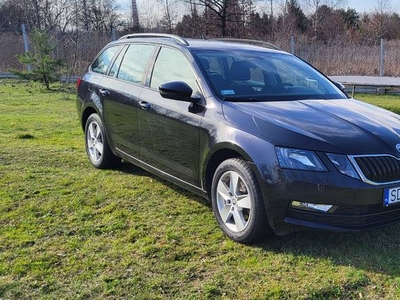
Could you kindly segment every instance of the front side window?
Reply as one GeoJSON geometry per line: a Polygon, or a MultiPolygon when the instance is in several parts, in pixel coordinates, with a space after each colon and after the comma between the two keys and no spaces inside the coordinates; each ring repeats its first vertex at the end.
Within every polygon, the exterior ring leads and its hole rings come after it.
{"type": "Polygon", "coordinates": [[[92,65],[91,68],[92,71],[98,73],[102,74],[106,74],[106,72],[111,63],[114,56],[119,50],[122,47],[119,45],[117,46],[113,46],[106,49],[99,55],[92,65]]]}
{"type": "Polygon", "coordinates": [[[183,54],[175,50],[168,48],[162,48],[157,58],[154,68],[151,81],[151,88],[157,89],[164,83],[175,81],[182,81],[188,84],[192,89],[194,94],[199,92],[196,81],[196,78],[192,70],[188,61],[183,54]]]}
{"type": "Polygon", "coordinates": [[[148,63],[155,47],[151,45],[132,44],[134,45],[130,45],[125,54],[120,68],[118,73],[117,78],[134,83],[139,84],[141,83],[148,63]]]}

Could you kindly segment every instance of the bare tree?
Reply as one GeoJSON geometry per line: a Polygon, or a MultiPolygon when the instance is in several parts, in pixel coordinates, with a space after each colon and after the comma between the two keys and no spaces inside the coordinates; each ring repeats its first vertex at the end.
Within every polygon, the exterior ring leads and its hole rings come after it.
{"type": "Polygon", "coordinates": [[[179,35],[187,37],[196,38],[202,38],[207,30],[208,24],[204,20],[204,16],[199,14],[197,8],[196,4],[190,4],[190,13],[183,16],[181,20],[177,24],[175,30],[179,35]]]}
{"type": "Polygon", "coordinates": [[[34,11],[35,16],[36,20],[36,22],[35,27],[40,28],[41,26],[41,20],[40,13],[39,0],[31,0],[34,11]]]}
{"type": "Polygon", "coordinates": [[[143,0],[142,1],[138,1],[138,10],[140,17],[140,27],[144,29],[146,31],[150,31],[154,28],[156,28],[162,18],[162,6],[157,2],[155,0],[151,1],[147,0],[147,1],[143,0]]]}
{"type": "Polygon", "coordinates": [[[179,1],[173,0],[156,0],[163,6],[164,10],[164,14],[160,22],[163,30],[169,33],[173,33],[173,24],[176,19],[177,19],[178,15],[178,10],[176,9],[178,2],[179,1]]]}
{"type": "Polygon", "coordinates": [[[307,30],[308,26],[308,20],[305,15],[301,9],[299,4],[297,0],[287,0],[285,4],[285,8],[282,14],[282,20],[283,26],[280,27],[281,34],[286,37],[290,35],[299,33],[303,33],[307,30]]]}
{"type": "Polygon", "coordinates": [[[89,30],[88,12],[87,0],[83,0],[82,3],[83,22],[85,30],[89,30]]]}
{"type": "Polygon", "coordinates": [[[375,12],[376,11],[382,13],[391,13],[393,12],[393,8],[392,5],[391,0],[376,0],[375,12]]]}
{"type": "Polygon", "coordinates": [[[45,0],[42,4],[43,25],[44,29],[48,30],[49,29],[58,31],[64,33],[74,18],[76,11],[74,8],[74,4],[72,0],[45,0]]]}
{"type": "Polygon", "coordinates": [[[245,5],[251,2],[251,0],[181,0],[184,2],[197,5],[204,8],[204,13],[206,18],[208,17],[212,17],[211,13],[215,16],[217,21],[219,22],[218,26],[220,30],[220,34],[224,37],[228,35],[228,25],[229,21],[237,21],[238,13],[238,9],[241,5],[245,5]]]}
{"type": "Polygon", "coordinates": [[[325,6],[329,8],[336,9],[341,7],[347,3],[347,0],[302,0],[306,9],[307,7],[309,11],[311,16],[313,31],[314,29],[314,38],[317,38],[318,36],[319,27],[322,19],[326,17],[327,13],[329,13],[329,9],[321,9],[321,7],[325,6]]]}
{"type": "Polygon", "coordinates": [[[21,24],[25,24],[29,28],[33,27],[36,23],[34,15],[33,7],[31,4],[30,0],[6,0],[1,3],[0,8],[0,31],[19,31],[21,27],[21,24]]]}
{"type": "Polygon", "coordinates": [[[390,0],[377,0],[376,3],[375,11],[372,15],[371,20],[371,26],[370,30],[374,35],[377,40],[381,38],[387,38],[387,34],[388,34],[391,23],[393,11],[392,5],[390,0]]]}
{"type": "Polygon", "coordinates": [[[118,14],[119,5],[117,5],[115,0],[90,0],[92,1],[88,4],[87,13],[89,29],[91,29],[100,32],[110,32],[112,28],[117,28],[121,23],[121,19],[119,13],[118,14]]]}

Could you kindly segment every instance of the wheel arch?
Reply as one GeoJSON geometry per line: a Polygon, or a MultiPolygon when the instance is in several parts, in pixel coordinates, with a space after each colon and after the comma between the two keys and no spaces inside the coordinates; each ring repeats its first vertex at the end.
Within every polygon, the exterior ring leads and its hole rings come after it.
{"type": "Polygon", "coordinates": [[[216,170],[219,165],[224,161],[231,158],[242,158],[247,161],[252,162],[250,156],[241,148],[236,145],[228,143],[221,144],[211,153],[206,161],[206,167],[204,168],[203,179],[204,184],[203,185],[206,189],[207,194],[210,200],[211,198],[211,189],[213,177],[216,170]]]}
{"type": "MultiPolygon", "coordinates": [[[[225,160],[232,158],[241,158],[251,164],[251,167],[257,178],[260,189],[263,196],[264,203],[264,207],[269,225],[273,228],[275,228],[270,208],[268,187],[263,183],[264,179],[264,175],[261,172],[255,159],[265,155],[265,151],[258,148],[260,147],[251,147],[249,153],[243,149],[240,145],[229,142],[225,142],[219,144],[210,152],[204,165],[205,165],[203,173],[203,189],[206,189],[208,198],[211,202],[211,192],[213,177],[218,166],[225,160]]],[[[273,149],[272,143],[269,147],[273,149]]]]}
{"type": "Polygon", "coordinates": [[[87,120],[91,114],[95,113],[99,113],[92,107],[90,106],[88,107],[83,111],[81,119],[81,125],[83,130],[85,130],[85,125],[87,121],[87,120]]]}

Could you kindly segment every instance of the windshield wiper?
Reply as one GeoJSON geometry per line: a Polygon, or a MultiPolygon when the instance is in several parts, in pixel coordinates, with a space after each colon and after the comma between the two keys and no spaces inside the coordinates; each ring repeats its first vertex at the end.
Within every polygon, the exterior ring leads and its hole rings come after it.
{"type": "Polygon", "coordinates": [[[285,95],[279,94],[281,95],[260,95],[255,97],[247,96],[227,96],[223,97],[224,102],[225,101],[236,102],[259,102],[282,101],[290,101],[311,100],[326,100],[337,99],[336,95],[325,94],[323,95],[312,94],[312,95],[308,94],[294,95],[285,95]]]}
{"type": "Polygon", "coordinates": [[[254,102],[265,101],[265,100],[258,98],[242,96],[227,96],[223,97],[224,102],[225,101],[236,102],[254,102]]]}

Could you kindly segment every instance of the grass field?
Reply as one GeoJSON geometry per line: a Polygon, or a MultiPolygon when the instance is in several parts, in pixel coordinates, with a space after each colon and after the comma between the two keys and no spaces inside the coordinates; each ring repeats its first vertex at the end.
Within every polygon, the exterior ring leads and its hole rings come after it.
{"type": "MultiPolygon", "coordinates": [[[[211,208],[200,198],[126,163],[115,170],[97,170],[91,167],[84,151],[83,134],[77,120],[74,89],[62,86],[60,91],[46,91],[37,84],[2,80],[0,84],[0,299],[396,299],[400,298],[400,225],[389,226],[383,229],[354,234],[338,234],[306,231],[269,239],[261,244],[246,246],[231,241],[224,237],[213,217],[211,208]]],[[[371,96],[359,95],[361,99],[400,112],[400,96],[371,96]]]]}

